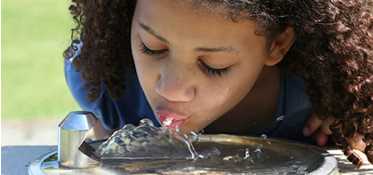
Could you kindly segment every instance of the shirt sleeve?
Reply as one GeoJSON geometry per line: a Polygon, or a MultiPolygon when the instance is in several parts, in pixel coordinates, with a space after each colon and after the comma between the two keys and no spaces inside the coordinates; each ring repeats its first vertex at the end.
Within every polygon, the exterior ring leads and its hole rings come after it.
{"type": "Polygon", "coordinates": [[[71,46],[70,49],[70,53],[69,57],[65,58],[64,61],[64,70],[65,80],[70,91],[73,97],[78,104],[82,110],[87,111],[94,113],[96,117],[100,120],[103,125],[104,129],[111,130],[111,127],[110,127],[105,123],[100,105],[102,104],[103,98],[103,92],[101,92],[97,99],[93,101],[90,101],[87,96],[88,92],[85,86],[86,82],[81,78],[81,74],[80,73],[75,67],[73,63],[74,59],[79,59],[80,50],[82,47],[82,42],[78,42],[74,41],[71,46]]]}
{"type": "Polygon", "coordinates": [[[114,99],[109,95],[108,90],[104,84],[104,83],[101,84],[100,93],[97,99],[93,101],[88,100],[87,92],[85,79],[82,79],[81,74],[75,67],[73,63],[74,59],[79,59],[80,50],[83,45],[81,42],[73,42],[69,55],[64,61],[64,70],[66,82],[72,95],[83,111],[91,111],[100,121],[105,129],[110,131],[118,129],[129,123],[136,124],[143,118],[148,118],[152,120],[154,124],[158,126],[160,125],[158,121],[155,117],[135,74],[129,77],[125,91],[118,99],[114,99]]]}

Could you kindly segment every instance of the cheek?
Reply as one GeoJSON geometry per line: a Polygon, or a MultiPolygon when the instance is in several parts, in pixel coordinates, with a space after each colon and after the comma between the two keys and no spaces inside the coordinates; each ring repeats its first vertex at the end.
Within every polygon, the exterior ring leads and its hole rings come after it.
{"type": "Polygon", "coordinates": [[[205,110],[208,111],[212,111],[217,110],[225,105],[226,105],[227,102],[230,101],[232,93],[232,89],[229,87],[227,86],[215,85],[213,86],[207,87],[203,90],[204,89],[200,90],[205,92],[201,93],[203,94],[203,97],[201,97],[202,103],[207,104],[203,107],[205,108],[209,108],[214,110],[205,110]]]}
{"type": "Polygon", "coordinates": [[[256,66],[243,65],[235,70],[234,72],[231,72],[231,75],[225,79],[221,81],[213,81],[206,86],[201,90],[201,105],[198,105],[201,107],[200,111],[202,112],[201,116],[209,116],[208,120],[212,121],[218,118],[238,104],[250,91],[253,87],[260,73],[262,68],[261,64],[257,64],[256,66]]]}
{"type": "Polygon", "coordinates": [[[195,110],[199,112],[195,114],[193,119],[187,122],[183,127],[183,131],[198,131],[204,128],[217,119],[232,108],[247,94],[249,90],[242,90],[245,89],[249,89],[251,88],[246,86],[249,84],[241,85],[241,87],[229,83],[232,82],[233,81],[226,81],[227,83],[222,82],[220,83],[212,83],[204,88],[200,89],[201,95],[199,98],[198,105],[195,105],[195,110]],[[247,88],[242,88],[243,85],[247,88]]]}
{"type": "Polygon", "coordinates": [[[210,95],[212,101],[217,101],[214,103],[220,102],[219,104],[223,105],[227,105],[226,103],[230,104],[233,102],[237,103],[239,101],[247,95],[253,87],[259,76],[264,65],[259,61],[255,62],[243,62],[234,69],[230,73],[229,77],[221,81],[216,81],[216,83],[211,82],[212,85],[204,90],[207,92],[214,93],[210,95]]]}
{"type": "Polygon", "coordinates": [[[201,116],[208,116],[208,121],[212,121],[216,119],[232,108],[241,101],[243,97],[247,95],[251,89],[256,79],[254,78],[249,79],[248,77],[236,77],[238,76],[223,81],[212,83],[204,88],[200,89],[201,93],[200,99],[201,101],[201,105],[199,105],[201,113],[201,116]]]}
{"type": "Polygon", "coordinates": [[[151,85],[155,84],[156,78],[158,74],[157,70],[157,65],[151,62],[145,60],[150,58],[142,57],[139,58],[135,58],[134,63],[135,63],[136,71],[139,81],[142,87],[146,91],[153,87],[155,87],[151,85]]]}
{"type": "Polygon", "coordinates": [[[133,49],[132,48],[132,53],[136,70],[136,73],[140,84],[148,100],[148,101],[152,101],[152,98],[153,94],[151,94],[152,90],[155,86],[158,74],[158,70],[159,65],[153,60],[155,58],[149,58],[149,57],[142,54],[139,50],[133,49]]]}
{"type": "Polygon", "coordinates": [[[206,96],[201,98],[206,105],[204,106],[205,110],[216,114],[221,115],[230,109],[234,106],[248,93],[251,88],[249,83],[244,83],[244,81],[240,82],[236,82],[226,81],[226,82],[219,85],[216,85],[209,88],[206,88],[205,91],[206,96]]]}

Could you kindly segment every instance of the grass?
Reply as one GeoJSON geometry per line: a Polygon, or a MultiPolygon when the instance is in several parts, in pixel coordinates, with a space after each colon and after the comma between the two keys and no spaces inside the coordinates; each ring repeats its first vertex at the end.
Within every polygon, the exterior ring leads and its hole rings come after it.
{"type": "Polygon", "coordinates": [[[34,0],[30,1],[20,0],[3,0],[1,12],[2,14],[2,40],[1,38],[2,50],[1,54],[2,60],[2,110],[1,114],[3,118],[32,119],[38,117],[60,117],[64,116],[70,111],[78,109],[65,83],[63,71],[63,62],[62,53],[69,43],[70,29],[73,25],[69,12],[67,9],[70,2],[61,0],[34,0]]]}

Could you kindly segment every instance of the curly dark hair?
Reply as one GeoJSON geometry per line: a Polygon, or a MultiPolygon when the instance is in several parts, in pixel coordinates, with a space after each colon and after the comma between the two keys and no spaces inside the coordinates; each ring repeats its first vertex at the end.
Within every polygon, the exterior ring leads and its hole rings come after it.
{"type": "MultiPolygon", "coordinates": [[[[302,77],[305,81],[307,92],[311,99],[315,113],[322,118],[333,117],[337,119],[330,128],[333,132],[332,137],[337,146],[348,151],[350,147],[347,140],[358,134],[362,134],[366,145],[365,152],[370,162],[373,162],[373,29],[372,0],[235,0],[192,0],[197,7],[203,5],[225,7],[232,22],[242,17],[257,21],[258,26],[257,33],[266,36],[269,42],[274,36],[280,33],[288,26],[293,26],[296,36],[294,44],[285,57],[279,65],[302,77]]],[[[77,25],[72,31],[72,40],[81,40],[84,44],[79,59],[75,59],[74,64],[81,73],[82,77],[87,81],[88,96],[90,100],[97,99],[102,83],[106,85],[109,93],[113,98],[119,98],[126,84],[127,76],[134,72],[134,67],[130,47],[130,28],[136,2],[135,0],[72,0],[70,11],[77,25]]],[[[65,59],[71,50],[69,47],[65,52],[65,59]]]]}

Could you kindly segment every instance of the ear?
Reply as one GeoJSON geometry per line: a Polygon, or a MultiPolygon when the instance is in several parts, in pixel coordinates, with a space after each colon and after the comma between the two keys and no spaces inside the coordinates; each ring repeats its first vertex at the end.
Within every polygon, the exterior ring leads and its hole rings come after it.
{"type": "Polygon", "coordinates": [[[269,56],[265,63],[265,65],[270,66],[276,65],[278,63],[283,59],[286,54],[293,44],[295,39],[295,33],[293,28],[289,26],[284,30],[284,31],[275,37],[272,41],[271,46],[269,52],[269,56]]]}

